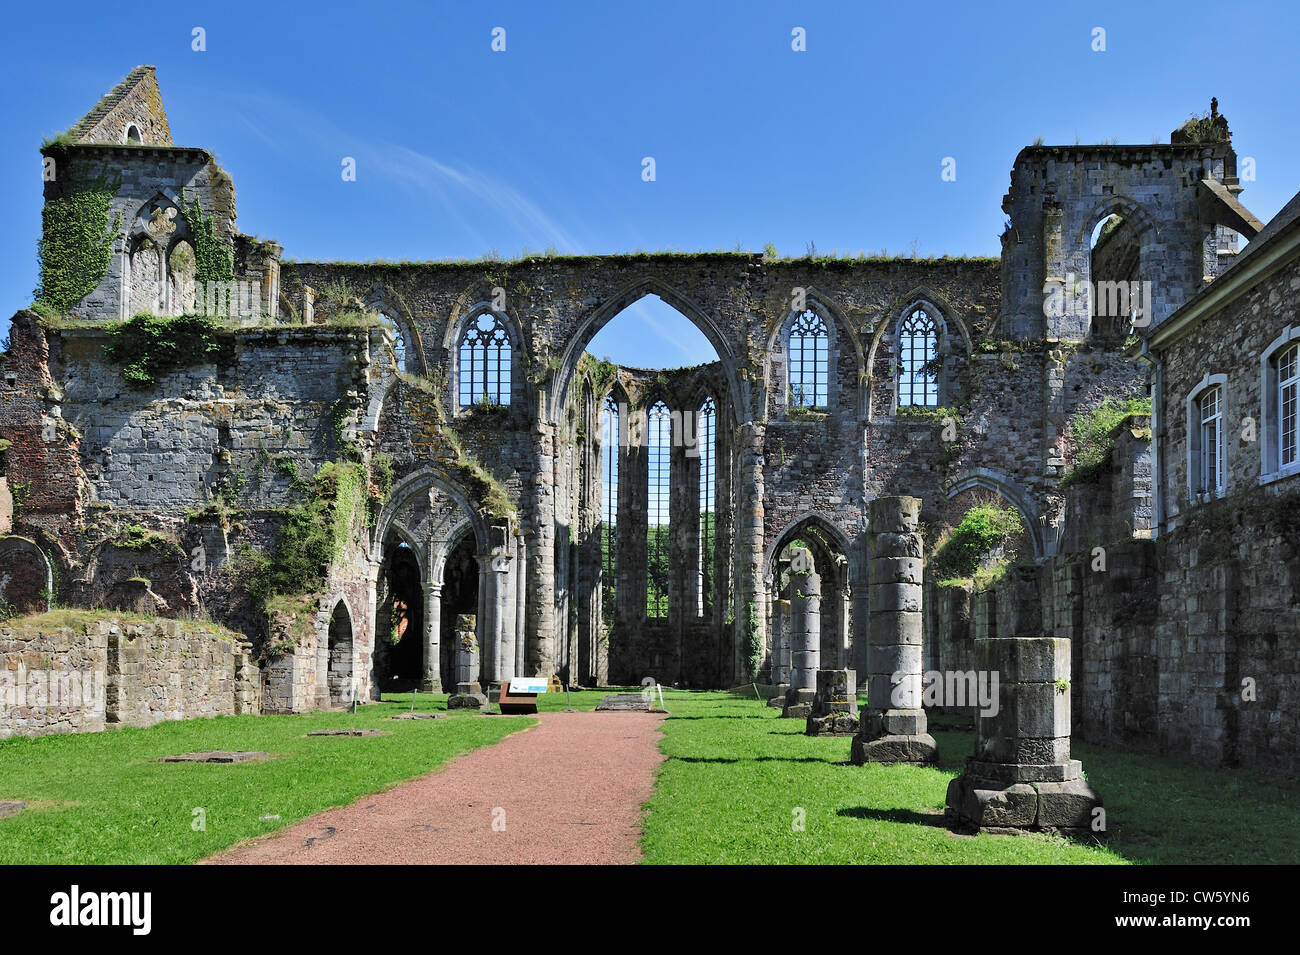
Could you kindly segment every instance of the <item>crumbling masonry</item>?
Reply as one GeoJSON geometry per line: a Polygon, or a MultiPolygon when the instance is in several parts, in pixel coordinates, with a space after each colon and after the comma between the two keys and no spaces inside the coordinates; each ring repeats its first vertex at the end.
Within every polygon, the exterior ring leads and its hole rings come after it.
{"type": "MultiPolygon", "coordinates": [[[[1127,717],[1126,657],[1095,648],[1090,609],[1135,582],[1124,547],[1153,546],[1150,516],[1125,524],[1107,577],[1091,576],[1067,555],[1093,520],[1064,491],[1067,420],[1110,397],[1148,392],[1150,363],[1135,360],[1129,313],[1107,315],[1077,289],[1095,280],[1150,282],[1149,332],[1218,279],[1260,225],[1237,201],[1236,155],[1221,116],[1192,141],[1140,146],[1027,147],[1014,159],[1000,259],[776,259],[741,253],[538,256],[509,262],[355,263],[281,261],[281,245],[239,232],[233,184],[206,149],[173,145],[152,67],[138,67],[65,136],[47,144],[42,289],[36,306],[15,316],[0,389],[0,597],[15,612],[48,605],[128,606],[175,618],[210,614],[251,640],[260,663],[262,709],[287,712],[341,705],[394,688],[490,687],[515,675],[557,675],[573,685],[663,683],[706,688],[762,681],[814,698],[820,670],[852,671],[871,696],[853,752],[864,758],[901,733],[908,759],[926,758],[925,712],[878,702],[895,673],[996,657],[991,593],[956,592],[915,576],[936,543],[974,501],[993,496],[1023,518],[1022,560],[1037,569],[1045,612],[1034,639],[1071,638],[1077,718],[1113,738],[1127,717]],[[656,294],[696,325],[717,351],[716,363],[668,371],[608,367],[585,353],[591,338],[632,302],[656,294]],[[794,627],[788,588],[792,551],[806,555],[819,590],[819,628],[794,627]],[[915,499],[915,528],[874,528],[870,503],[884,497],[915,499]],[[88,213],[102,220],[104,246],[77,245],[66,223],[88,213]],[[924,534],[923,554],[875,551],[881,539],[924,534]],[[468,679],[458,622],[473,621],[478,672],[468,679]],[[707,456],[694,440],[708,412],[707,456]],[[929,341],[923,368],[912,345],[929,341]]],[[[1152,701],[1164,748],[1294,769],[1300,734],[1291,714],[1281,724],[1213,723],[1238,673],[1208,663],[1175,708],[1152,701]],[[1213,733],[1247,733],[1249,740],[1206,744],[1213,733]]],[[[1145,620],[1181,600],[1230,600],[1234,578],[1170,577],[1187,553],[1174,542],[1154,559],[1165,576],[1130,614],[1145,620]]],[[[1142,663],[1154,675],[1185,666],[1178,634],[1142,663]]],[[[1275,635],[1294,674],[1295,607],[1275,635]]],[[[1260,672],[1261,693],[1295,694],[1288,677],[1260,672]]]]}

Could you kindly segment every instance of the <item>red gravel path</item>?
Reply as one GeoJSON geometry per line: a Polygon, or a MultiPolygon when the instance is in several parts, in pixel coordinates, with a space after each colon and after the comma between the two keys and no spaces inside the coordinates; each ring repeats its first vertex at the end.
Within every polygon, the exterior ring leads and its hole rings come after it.
{"type": "MultiPolygon", "coordinates": [[[[639,861],[641,806],[652,795],[655,773],[664,756],[658,751],[662,715],[633,712],[540,713],[539,725],[510,736],[499,743],[456,757],[440,770],[381,794],[364,797],[350,806],[325,811],[269,837],[247,843],[205,861],[217,864],[551,864],[625,864],[639,861]],[[493,830],[494,809],[504,810],[504,831],[493,830]]],[[[437,720],[428,729],[438,731],[437,720]]]]}

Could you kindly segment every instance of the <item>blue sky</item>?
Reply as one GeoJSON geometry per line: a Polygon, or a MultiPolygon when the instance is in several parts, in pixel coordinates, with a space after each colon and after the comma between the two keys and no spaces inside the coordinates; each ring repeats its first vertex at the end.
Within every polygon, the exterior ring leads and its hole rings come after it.
{"type": "MultiPolygon", "coordinates": [[[[136,64],[156,64],[175,141],[212,149],[237,183],[241,230],[281,241],[292,259],[444,259],[556,248],[562,252],[775,247],[797,256],[813,241],[819,251],[995,255],[1004,217],[999,206],[1016,152],[1040,135],[1047,143],[1167,141],[1170,130],[1218,96],[1240,154],[1255,157],[1258,177],[1241,199],[1265,221],[1300,187],[1298,5],[1256,3],[972,4],[697,2],[499,3],[130,4],[10,5],[0,41],[0,74],[7,92],[0,141],[0,335],[11,313],[31,300],[40,217],[40,140],[69,127],[136,64]],[[343,156],[357,158],[357,181],[340,178],[343,156]],[[940,180],[943,157],[956,159],[956,182],[940,180]],[[506,28],[506,52],[491,51],[492,29],[506,28]],[[195,26],[206,30],[207,52],[190,50],[195,26]],[[806,29],[806,53],[790,49],[795,26],[806,29]],[[1106,29],[1106,52],[1091,50],[1093,27],[1106,29]],[[642,181],[642,158],[656,159],[656,181],[642,181]]],[[[604,330],[592,349],[632,365],[677,365],[712,356],[701,336],[670,309],[645,303],[604,330]]]]}

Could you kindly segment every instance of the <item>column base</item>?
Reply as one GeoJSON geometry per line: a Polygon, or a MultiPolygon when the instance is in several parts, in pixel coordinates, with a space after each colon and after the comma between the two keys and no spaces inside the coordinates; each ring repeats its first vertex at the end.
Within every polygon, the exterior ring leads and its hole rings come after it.
{"type": "Polygon", "coordinates": [[[877,710],[869,708],[861,717],[861,728],[851,747],[851,761],[856,765],[867,763],[903,763],[921,765],[934,763],[937,757],[937,746],[932,736],[928,734],[928,722],[923,709],[899,709],[877,710]]]}
{"type": "Polygon", "coordinates": [[[854,765],[872,763],[926,765],[934,763],[937,758],[937,743],[928,733],[908,735],[888,735],[869,740],[860,735],[855,738],[852,744],[850,758],[854,765]]]}
{"type": "Polygon", "coordinates": [[[849,712],[833,712],[823,716],[808,716],[805,732],[807,736],[818,736],[856,737],[859,731],[859,719],[857,715],[849,712]]]}
{"type": "Polygon", "coordinates": [[[434,680],[426,680],[422,681],[419,687],[419,692],[424,693],[442,693],[443,691],[441,680],[436,679],[434,680]]]}
{"type": "Polygon", "coordinates": [[[456,693],[449,696],[447,704],[448,710],[457,709],[471,709],[486,711],[490,708],[487,696],[482,693],[480,684],[475,681],[467,683],[458,683],[456,693]]]}
{"type": "Polygon", "coordinates": [[[1105,828],[1093,830],[1094,822],[1100,817],[1095,811],[1103,805],[1099,795],[1082,777],[1060,781],[1009,782],[963,774],[950,782],[947,793],[945,815],[951,825],[973,829],[1017,829],[1058,831],[1069,835],[1100,837],[1105,828]]]}
{"type": "Polygon", "coordinates": [[[808,719],[812,714],[817,693],[814,688],[791,688],[786,695],[782,714],[782,718],[808,719]]]}

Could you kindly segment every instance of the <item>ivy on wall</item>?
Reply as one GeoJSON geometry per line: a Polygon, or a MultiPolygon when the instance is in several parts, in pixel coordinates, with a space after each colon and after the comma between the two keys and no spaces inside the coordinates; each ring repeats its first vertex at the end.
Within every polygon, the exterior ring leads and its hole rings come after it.
{"type": "Polygon", "coordinates": [[[225,282],[234,279],[234,264],[232,251],[228,244],[219,237],[216,231],[214,218],[203,213],[198,197],[188,202],[184,190],[181,192],[180,211],[189,229],[195,258],[195,277],[197,282],[225,282]]]}
{"type": "Polygon", "coordinates": [[[65,194],[47,201],[42,212],[42,234],[38,246],[40,284],[35,293],[36,302],[65,314],[95,289],[107,272],[112,259],[115,240],[122,227],[122,213],[111,223],[109,217],[111,203],[121,181],[111,182],[103,175],[91,182],[71,183],[65,194]]]}
{"type": "Polygon", "coordinates": [[[143,314],[109,327],[109,342],[105,350],[105,358],[123,366],[123,377],[133,388],[148,388],[156,384],[158,378],[176,369],[205,363],[220,351],[219,326],[212,320],[202,316],[189,315],[168,318],[143,314]]]}

